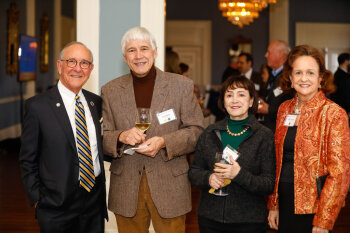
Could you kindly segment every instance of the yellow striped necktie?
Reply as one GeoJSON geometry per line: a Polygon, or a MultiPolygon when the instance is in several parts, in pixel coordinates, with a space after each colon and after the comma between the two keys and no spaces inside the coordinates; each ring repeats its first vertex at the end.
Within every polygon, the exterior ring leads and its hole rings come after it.
{"type": "Polygon", "coordinates": [[[95,183],[95,178],[90,146],[88,132],[86,123],[84,107],[80,101],[79,95],[76,95],[75,100],[76,100],[75,109],[75,120],[76,128],[77,148],[79,160],[79,165],[80,185],[85,188],[89,193],[93,187],[95,183]]]}

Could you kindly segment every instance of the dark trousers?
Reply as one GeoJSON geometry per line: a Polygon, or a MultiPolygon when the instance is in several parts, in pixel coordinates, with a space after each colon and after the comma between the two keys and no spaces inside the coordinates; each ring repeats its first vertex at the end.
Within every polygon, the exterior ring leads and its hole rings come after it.
{"type": "Polygon", "coordinates": [[[36,209],[36,213],[40,228],[40,233],[104,233],[104,200],[103,191],[104,187],[101,176],[96,178],[96,183],[92,190],[88,192],[81,187],[74,193],[69,201],[69,205],[64,208],[59,209],[40,206],[40,201],[36,209]]]}
{"type": "Polygon", "coordinates": [[[294,187],[293,183],[280,182],[279,187],[279,228],[278,233],[311,233],[313,228],[312,221],[313,223],[314,214],[294,214],[294,187]]]}
{"type": "Polygon", "coordinates": [[[200,233],[266,233],[266,223],[222,223],[205,218],[199,216],[198,221],[200,233]]]}

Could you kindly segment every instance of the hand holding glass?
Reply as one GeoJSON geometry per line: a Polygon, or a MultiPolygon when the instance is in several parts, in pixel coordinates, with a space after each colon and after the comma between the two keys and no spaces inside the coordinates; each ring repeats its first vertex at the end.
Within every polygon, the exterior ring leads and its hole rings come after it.
{"type": "MultiPolygon", "coordinates": [[[[226,160],[223,157],[223,153],[221,152],[217,152],[215,156],[215,163],[219,163],[228,164],[226,160]]],[[[228,194],[221,189],[223,188],[219,188],[218,190],[213,191],[213,188],[209,190],[209,193],[211,193],[217,196],[227,196],[228,194]]],[[[226,178],[224,182],[224,186],[225,186],[231,183],[231,180],[227,179],[226,178]]],[[[214,168],[220,168],[220,167],[215,165],[214,168]]]]}
{"type": "Polygon", "coordinates": [[[150,109],[148,108],[137,108],[135,124],[135,127],[141,131],[143,133],[150,127],[151,123],[151,116],[150,109]]]}

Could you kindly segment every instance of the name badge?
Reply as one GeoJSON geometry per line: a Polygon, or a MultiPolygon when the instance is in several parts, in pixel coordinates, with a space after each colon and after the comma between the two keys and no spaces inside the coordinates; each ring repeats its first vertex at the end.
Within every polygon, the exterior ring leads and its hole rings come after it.
{"type": "Polygon", "coordinates": [[[176,120],[176,116],[174,111],[173,109],[169,109],[169,110],[164,111],[160,113],[158,113],[156,114],[160,125],[167,123],[171,121],[176,120]]]}
{"type": "Polygon", "coordinates": [[[283,93],[282,89],[279,87],[278,87],[274,89],[273,92],[275,97],[276,97],[283,93]]]}
{"type": "Polygon", "coordinates": [[[294,126],[298,115],[294,114],[288,114],[286,118],[283,125],[286,126],[290,127],[294,126]]]}
{"type": "Polygon", "coordinates": [[[235,161],[237,160],[239,156],[239,152],[233,148],[229,145],[228,145],[224,148],[223,153],[223,157],[229,164],[233,164],[230,162],[230,158],[233,158],[234,162],[235,161]]]}

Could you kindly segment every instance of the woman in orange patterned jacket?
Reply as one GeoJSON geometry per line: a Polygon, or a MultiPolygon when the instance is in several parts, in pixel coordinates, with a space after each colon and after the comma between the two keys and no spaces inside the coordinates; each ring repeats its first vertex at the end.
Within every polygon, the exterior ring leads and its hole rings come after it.
{"type": "Polygon", "coordinates": [[[334,90],[332,73],[326,69],[323,55],[316,49],[305,45],[296,47],[291,51],[285,64],[281,84],[282,90],[295,93],[295,97],[283,103],[280,107],[278,112],[275,135],[276,155],[276,178],[274,192],[269,198],[268,204],[269,214],[268,220],[271,228],[278,229],[278,233],[312,233],[328,233],[333,227],[341,207],[345,204],[345,200],[350,180],[350,136],[347,113],[325,96],[334,90]],[[319,198],[316,183],[317,172],[318,176],[328,175],[319,198]]]}

